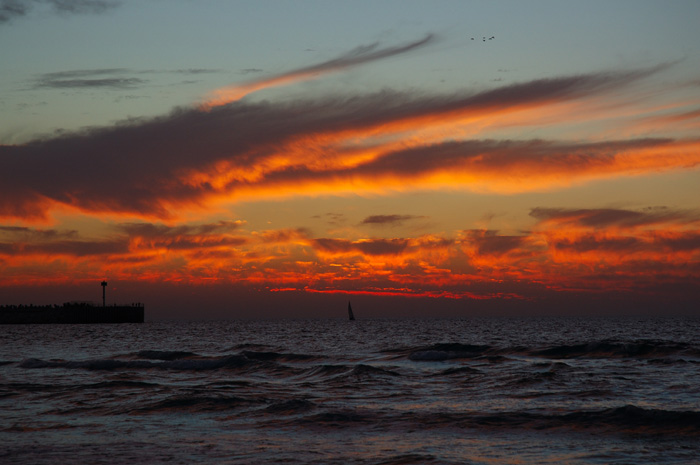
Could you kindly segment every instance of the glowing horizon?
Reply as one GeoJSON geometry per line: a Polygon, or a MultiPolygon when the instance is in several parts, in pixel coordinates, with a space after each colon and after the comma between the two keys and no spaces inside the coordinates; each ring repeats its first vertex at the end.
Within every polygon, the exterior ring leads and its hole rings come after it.
{"type": "MultiPolygon", "coordinates": [[[[694,303],[700,297],[694,285],[700,280],[700,203],[699,71],[687,60],[665,54],[620,65],[561,66],[545,72],[525,73],[491,62],[484,46],[502,60],[515,60],[507,34],[496,34],[490,43],[440,31],[406,39],[358,41],[366,46],[337,45],[313,61],[297,59],[266,72],[252,64],[234,84],[221,84],[220,69],[174,66],[164,71],[109,67],[40,72],[33,80],[33,92],[100,90],[104,95],[144,92],[158,76],[202,77],[203,101],[185,95],[167,111],[144,111],[139,118],[98,120],[89,127],[73,126],[54,134],[30,137],[10,131],[0,136],[0,295],[10,299],[14,288],[48,289],[77,287],[108,276],[110,282],[177,286],[233,288],[257,302],[285,295],[314,299],[342,294],[374,298],[428,299],[436,305],[446,302],[501,302],[504,306],[553,301],[570,295],[594,301],[604,294],[639,301],[694,303]],[[492,64],[496,78],[449,86],[433,80],[427,70],[441,70],[447,81],[464,75],[457,59],[463,51],[492,64]],[[398,69],[416,69],[416,85],[392,85],[405,77],[398,69]]],[[[11,114],[0,103],[0,118],[11,114]]],[[[14,18],[7,31],[22,23],[14,18]]],[[[152,88],[167,89],[166,81],[152,88]]]]}

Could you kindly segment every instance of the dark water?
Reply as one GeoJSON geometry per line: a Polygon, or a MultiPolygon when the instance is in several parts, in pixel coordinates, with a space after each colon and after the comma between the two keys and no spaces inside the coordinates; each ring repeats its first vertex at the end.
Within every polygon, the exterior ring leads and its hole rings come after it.
{"type": "Polygon", "coordinates": [[[131,325],[0,326],[0,463],[25,464],[87,463],[182,463],[455,464],[532,463],[631,464],[650,463],[700,464],[700,319],[505,319],[455,320],[301,320],[198,322],[161,322],[131,325]]]}

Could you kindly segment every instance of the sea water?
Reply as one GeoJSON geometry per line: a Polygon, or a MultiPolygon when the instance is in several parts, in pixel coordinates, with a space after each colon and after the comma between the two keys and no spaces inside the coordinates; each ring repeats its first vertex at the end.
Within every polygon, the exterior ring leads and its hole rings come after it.
{"type": "Polygon", "coordinates": [[[485,319],[359,320],[174,321],[116,325],[28,325],[0,326],[0,463],[25,464],[208,463],[237,464],[494,464],[553,463],[592,464],[700,464],[700,319],[646,318],[490,318],[485,319]]]}

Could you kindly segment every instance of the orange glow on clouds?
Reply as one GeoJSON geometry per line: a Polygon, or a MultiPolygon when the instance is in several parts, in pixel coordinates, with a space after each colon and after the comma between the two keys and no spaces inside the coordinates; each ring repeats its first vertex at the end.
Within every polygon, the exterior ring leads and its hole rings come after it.
{"type": "MultiPolygon", "coordinates": [[[[261,158],[251,152],[245,159],[256,159],[256,163],[239,165],[234,162],[221,162],[207,171],[191,171],[181,181],[194,186],[205,184],[213,186],[224,199],[353,193],[379,194],[420,189],[452,189],[509,194],[565,188],[594,180],[625,176],[636,176],[668,170],[692,168],[700,164],[700,140],[643,139],[638,141],[614,141],[572,144],[554,141],[479,141],[481,145],[455,140],[454,135],[475,135],[489,127],[509,127],[526,126],[545,121],[571,121],[570,114],[581,114],[586,108],[580,103],[544,99],[540,101],[508,105],[483,105],[455,109],[448,105],[444,111],[413,115],[400,114],[390,120],[298,135],[274,147],[266,147],[267,155],[261,158]],[[418,156],[435,159],[434,163],[416,160],[418,156]]],[[[587,119],[597,117],[589,113],[587,119]]]]}
{"type": "Polygon", "coordinates": [[[590,210],[534,209],[532,214],[537,220],[535,229],[520,235],[504,235],[488,230],[466,230],[454,237],[431,235],[404,238],[351,240],[332,238],[313,238],[301,230],[246,232],[238,223],[221,223],[179,227],[145,224],[117,225],[121,235],[102,241],[85,241],[71,232],[3,227],[0,245],[0,260],[6,285],[34,283],[39,284],[88,280],[97,275],[123,280],[178,282],[194,284],[247,282],[251,286],[267,290],[459,299],[534,299],[543,287],[551,291],[584,290],[597,293],[602,290],[639,291],[652,283],[671,279],[700,280],[700,212],[663,209],[641,210],[590,210]]]}
{"type": "Polygon", "coordinates": [[[257,91],[273,87],[287,85],[310,79],[318,76],[319,72],[307,71],[309,72],[299,72],[244,84],[227,86],[214,90],[210,94],[200,106],[202,110],[207,111],[213,108],[237,101],[249,94],[257,91]]]}
{"type": "Polygon", "coordinates": [[[313,145],[305,156],[294,157],[294,148],[280,147],[285,155],[275,156],[252,167],[239,167],[219,168],[211,174],[198,173],[185,182],[196,184],[206,183],[221,190],[220,199],[225,200],[260,198],[282,198],[291,196],[341,194],[380,194],[418,190],[458,190],[507,194],[560,189],[596,180],[625,176],[639,176],[671,170],[694,168],[700,163],[700,140],[687,141],[648,141],[649,147],[629,145],[623,143],[597,144],[567,147],[535,141],[523,144],[501,144],[486,142],[482,150],[458,143],[413,148],[410,143],[389,143],[384,147],[373,146],[368,150],[347,150],[342,154],[330,147],[327,160],[303,161],[314,152],[313,145]],[[444,163],[420,162],[411,170],[411,164],[418,156],[444,158],[444,163]],[[403,145],[405,156],[393,150],[399,145],[403,145]]]}
{"type": "Polygon", "coordinates": [[[0,183],[0,226],[0,286],[71,284],[94,280],[96,276],[132,282],[239,285],[262,291],[427,298],[534,301],[548,293],[617,291],[652,295],[663,285],[683,287],[700,280],[700,218],[697,203],[685,208],[561,208],[530,206],[530,217],[496,231],[472,219],[452,228],[407,204],[405,212],[365,211],[365,221],[309,227],[311,212],[297,212],[293,219],[262,230],[263,215],[231,220],[239,204],[294,197],[337,197],[412,193],[425,190],[507,195],[558,191],[547,203],[566,204],[566,189],[604,179],[649,178],[661,172],[696,173],[700,160],[700,140],[691,130],[699,122],[696,102],[688,105],[651,103],[635,93],[632,84],[664,71],[664,67],[541,79],[455,95],[427,95],[386,91],[373,94],[301,99],[289,102],[247,102],[244,95],[270,87],[291,84],[423,47],[434,39],[430,37],[398,47],[363,46],[337,59],[236,86],[215,90],[201,108],[184,108],[158,118],[128,122],[0,148],[0,173],[13,173],[0,183]],[[413,228],[415,218],[426,218],[425,225],[413,228]]]}
{"type": "MultiPolygon", "coordinates": [[[[554,78],[514,84],[472,94],[430,97],[381,92],[374,95],[291,102],[223,105],[208,112],[183,109],[165,117],[43,140],[21,146],[0,146],[0,168],[17,174],[0,187],[0,216],[25,221],[49,221],[52,210],[72,209],[91,215],[177,221],[192,212],[206,212],[222,202],[298,196],[393,193],[420,190],[455,190],[506,194],[561,189],[600,179],[646,175],[669,170],[689,170],[700,164],[700,142],[696,139],[655,138],[603,140],[589,133],[589,140],[521,139],[508,137],[508,131],[545,124],[550,132],[571,124],[608,119],[611,115],[594,113],[602,97],[659,71],[647,70],[554,78]],[[35,176],[36,163],[43,164],[50,175],[35,176]],[[122,160],[116,166],[109,160],[122,160]]],[[[302,77],[307,71],[291,72],[289,76],[302,77]]],[[[320,68],[336,69],[335,63],[320,68]]]]}

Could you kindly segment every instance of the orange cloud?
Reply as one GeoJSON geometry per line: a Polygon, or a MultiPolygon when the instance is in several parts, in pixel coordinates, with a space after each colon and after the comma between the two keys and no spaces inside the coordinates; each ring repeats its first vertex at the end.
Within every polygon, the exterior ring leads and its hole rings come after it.
{"type": "Polygon", "coordinates": [[[179,226],[145,223],[113,224],[113,234],[102,238],[87,238],[77,231],[5,226],[0,229],[0,273],[3,287],[21,284],[77,283],[93,279],[96,275],[124,281],[241,284],[265,291],[296,291],[308,293],[336,293],[457,299],[539,299],[548,294],[573,291],[593,294],[612,291],[645,294],[672,293],[700,279],[700,213],[694,210],[677,210],[660,207],[636,210],[547,208],[532,208],[533,228],[514,236],[491,230],[464,230],[455,237],[432,235],[409,237],[345,239],[337,237],[313,238],[305,228],[254,232],[246,231],[239,222],[227,221],[179,226]]]}
{"type": "Polygon", "coordinates": [[[698,100],[691,102],[685,101],[679,104],[671,105],[659,109],[655,111],[649,111],[650,116],[647,116],[635,118],[628,122],[628,127],[638,133],[642,131],[646,133],[656,133],[663,132],[677,134],[677,133],[696,134],[700,126],[700,110],[698,107],[698,100]]]}
{"type": "Polygon", "coordinates": [[[455,140],[449,135],[476,133],[483,121],[527,124],[522,112],[560,112],[564,103],[596,98],[643,78],[659,70],[654,69],[632,72],[606,73],[546,79],[511,85],[469,95],[419,96],[387,92],[372,95],[281,103],[231,104],[204,112],[184,108],[161,118],[133,121],[108,128],[93,129],[17,146],[0,146],[0,173],[14,173],[0,184],[0,216],[25,221],[48,221],[50,212],[67,207],[91,215],[129,215],[133,218],[175,220],[189,210],[207,210],[218,202],[274,196],[400,191],[416,189],[461,189],[505,193],[560,188],[605,177],[638,175],[673,169],[689,169],[700,163],[698,140],[648,139],[583,142],[548,140],[479,139],[455,140]],[[512,112],[522,114],[513,121],[512,112]]]}
{"type": "Polygon", "coordinates": [[[0,285],[82,282],[101,275],[130,281],[234,284],[278,292],[339,293],[456,299],[531,299],[562,292],[659,292],[660,286],[696,284],[700,275],[700,214],[696,210],[537,207],[530,210],[531,229],[513,233],[464,226],[464,231],[402,236],[400,224],[426,217],[414,215],[372,215],[342,224],[347,235],[336,229],[319,238],[307,227],[251,232],[242,221],[193,222],[192,217],[211,218],[210,213],[224,203],[273,197],[383,193],[431,189],[462,190],[507,194],[565,188],[599,179],[696,169],[700,163],[700,138],[680,138],[676,130],[697,124],[697,108],[655,106],[640,114],[653,115],[663,137],[610,139],[586,130],[587,125],[612,119],[612,127],[643,127],[631,108],[641,105],[629,87],[665,67],[540,79],[476,92],[441,95],[389,92],[277,102],[234,101],[247,93],[271,86],[283,85],[417,49],[434,40],[429,36],[420,41],[394,48],[363,47],[335,60],[221,90],[200,109],[181,108],[159,118],[136,120],[0,148],[0,216],[13,222],[0,228],[0,285]],[[100,234],[85,230],[31,227],[64,210],[101,220],[100,234]],[[531,139],[514,138],[519,127],[535,133],[531,139]],[[603,103],[616,111],[600,112],[603,103]],[[380,231],[388,237],[366,236],[380,231]]]}

